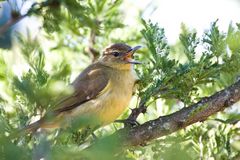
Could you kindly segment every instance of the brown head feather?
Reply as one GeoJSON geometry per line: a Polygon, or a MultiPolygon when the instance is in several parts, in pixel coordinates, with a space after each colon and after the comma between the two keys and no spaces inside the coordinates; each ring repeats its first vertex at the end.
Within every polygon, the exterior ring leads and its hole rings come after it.
{"type": "Polygon", "coordinates": [[[116,51],[124,53],[130,50],[132,48],[130,46],[123,43],[117,43],[113,44],[109,46],[106,48],[105,47],[104,54],[105,54],[115,51],[116,51]]]}

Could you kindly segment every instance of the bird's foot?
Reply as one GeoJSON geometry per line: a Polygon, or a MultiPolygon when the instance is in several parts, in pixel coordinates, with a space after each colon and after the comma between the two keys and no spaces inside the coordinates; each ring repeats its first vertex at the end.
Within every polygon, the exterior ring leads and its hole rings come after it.
{"type": "Polygon", "coordinates": [[[91,134],[94,140],[98,140],[98,138],[94,133],[93,131],[91,134]]]}
{"type": "Polygon", "coordinates": [[[137,120],[129,119],[124,119],[122,120],[117,120],[114,122],[121,123],[125,123],[123,124],[127,127],[132,127],[140,125],[139,122],[135,121],[137,120]]]}

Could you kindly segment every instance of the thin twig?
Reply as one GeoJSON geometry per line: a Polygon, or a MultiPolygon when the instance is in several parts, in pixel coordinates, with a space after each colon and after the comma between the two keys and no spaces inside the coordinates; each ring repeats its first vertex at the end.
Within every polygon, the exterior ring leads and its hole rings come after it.
{"type": "MultiPolygon", "coordinates": [[[[15,13],[14,16],[12,15],[11,19],[8,20],[5,24],[0,27],[0,36],[2,36],[9,28],[17,23],[21,20],[28,16],[29,16],[34,13],[38,12],[40,10],[44,7],[46,7],[52,5],[52,3],[54,2],[46,0],[48,1],[46,1],[39,3],[33,3],[31,7],[26,14],[21,15],[20,13],[15,13]]],[[[12,9],[12,13],[14,12],[12,9]]]]}
{"type": "MultiPolygon", "coordinates": [[[[96,31],[95,31],[92,29],[91,28],[89,40],[89,45],[87,49],[88,53],[90,53],[92,57],[92,62],[94,62],[99,58],[100,54],[100,52],[95,49],[94,46],[96,42],[96,31]]],[[[96,22],[96,23],[100,23],[97,19],[96,22]]]]}
{"type": "Polygon", "coordinates": [[[0,36],[2,36],[10,27],[14,25],[27,16],[27,14],[22,15],[17,17],[12,18],[5,23],[5,24],[0,27],[0,36]]]}

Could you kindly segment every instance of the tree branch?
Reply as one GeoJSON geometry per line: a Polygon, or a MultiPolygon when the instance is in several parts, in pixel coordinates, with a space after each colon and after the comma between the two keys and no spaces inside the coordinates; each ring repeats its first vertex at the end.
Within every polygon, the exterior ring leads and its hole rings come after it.
{"type": "MultiPolygon", "coordinates": [[[[165,116],[159,118],[145,123],[139,126],[133,128],[129,130],[126,138],[125,145],[138,145],[143,144],[146,142],[162,136],[167,135],[190,125],[197,122],[201,122],[205,120],[210,116],[218,112],[223,110],[228,107],[240,100],[240,79],[236,83],[225,89],[220,91],[209,97],[205,98],[194,104],[188,107],[186,107],[172,114],[165,116]]],[[[118,134],[120,133],[115,133],[118,134]]]]}
{"type": "MultiPolygon", "coordinates": [[[[149,121],[141,125],[130,128],[124,128],[119,130],[112,135],[104,138],[95,144],[103,143],[112,139],[120,139],[117,144],[114,142],[115,147],[121,147],[119,146],[126,147],[135,146],[145,144],[149,141],[172,133],[184,128],[194,123],[199,122],[205,121],[208,117],[218,112],[223,110],[228,107],[240,100],[240,80],[230,86],[214,94],[210,97],[204,98],[198,102],[188,107],[186,107],[172,114],[154,119],[156,120],[149,121]]],[[[87,152],[94,148],[94,144],[87,149],[86,148],[87,152]]]]}
{"type": "MultiPolygon", "coordinates": [[[[99,58],[100,54],[100,52],[94,48],[94,46],[96,42],[96,35],[97,35],[95,30],[91,29],[90,33],[89,42],[89,46],[87,48],[87,52],[91,54],[92,58],[92,62],[94,62],[99,58]]],[[[96,19],[95,22],[97,25],[100,25],[101,22],[96,19]]]]}
{"type": "Polygon", "coordinates": [[[36,13],[42,9],[43,8],[49,6],[59,5],[59,2],[55,0],[46,0],[46,1],[39,3],[36,2],[32,4],[31,8],[28,10],[26,14],[21,15],[19,11],[19,13],[15,11],[10,11],[12,12],[11,15],[12,13],[11,19],[9,19],[6,23],[1,26],[0,27],[0,36],[2,36],[9,28],[17,23],[26,17],[32,15],[30,14],[36,13]]]}
{"type": "Polygon", "coordinates": [[[143,101],[141,100],[138,107],[133,109],[132,109],[131,113],[127,119],[124,121],[126,121],[125,125],[129,122],[131,122],[136,121],[138,116],[142,113],[146,113],[147,109],[146,104],[145,106],[145,101],[143,101]]]}
{"type": "Polygon", "coordinates": [[[14,25],[27,16],[27,14],[19,16],[16,17],[13,17],[9,20],[2,26],[0,28],[0,36],[4,34],[10,27],[14,25]]]}

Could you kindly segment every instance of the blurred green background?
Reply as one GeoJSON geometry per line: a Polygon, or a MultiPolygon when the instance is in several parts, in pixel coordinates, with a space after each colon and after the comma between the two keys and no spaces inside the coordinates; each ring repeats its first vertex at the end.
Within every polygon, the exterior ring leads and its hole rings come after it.
{"type": "MultiPolygon", "coordinates": [[[[81,131],[63,130],[55,130],[48,133],[41,133],[34,135],[23,135],[10,140],[8,135],[39,119],[53,106],[60,96],[68,95],[72,90],[68,86],[84,68],[100,57],[103,49],[110,44],[117,42],[123,42],[132,46],[137,45],[144,45],[135,58],[143,62],[143,64],[135,67],[140,79],[138,90],[135,94],[128,108],[135,108],[140,102],[147,106],[147,112],[139,116],[137,120],[140,124],[158,117],[169,114],[195,103],[204,97],[209,96],[235,82],[240,74],[240,19],[239,12],[240,5],[239,1],[215,0],[209,1],[205,0],[201,1],[153,0],[141,1],[131,0],[127,1],[121,0],[45,0],[0,1],[0,124],[0,159],[69,159],[161,159],[165,160],[180,159],[220,159],[240,159],[240,126],[239,103],[216,115],[211,116],[204,122],[195,124],[177,132],[152,141],[143,146],[119,149],[115,145],[116,138],[107,143],[103,143],[95,147],[90,154],[83,149],[90,145],[94,145],[95,140],[92,136],[85,138],[81,131]],[[29,15],[14,25],[10,25],[3,33],[2,29],[6,23],[19,18],[25,14],[29,15]]],[[[96,130],[95,135],[100,139],[124,127],[122,123],[114,123],[96,130]]],[[[126,119],[132,111],[128,109],[119,119],[126,119]]]]}

